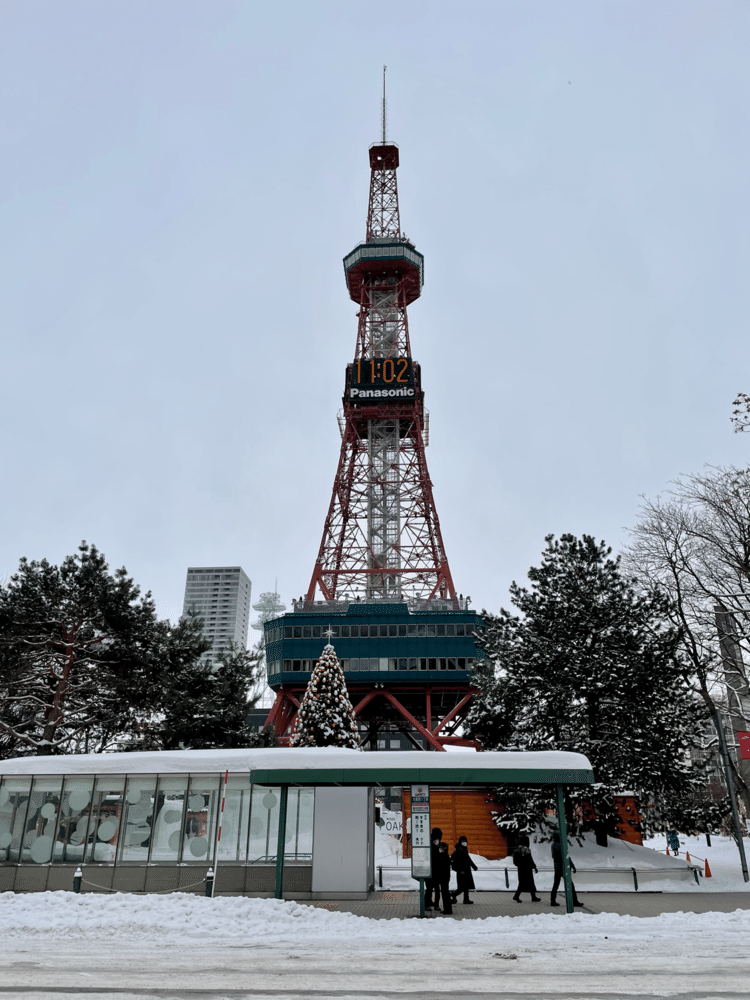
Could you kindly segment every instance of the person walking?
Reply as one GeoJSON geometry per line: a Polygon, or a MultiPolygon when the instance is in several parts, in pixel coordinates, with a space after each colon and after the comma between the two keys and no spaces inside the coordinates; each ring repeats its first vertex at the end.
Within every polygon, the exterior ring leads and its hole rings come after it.
{"type": "Polygon", "coordinates": [[[452,897],[449,888],[451,873],[451,859],[446,841],[439,844],[438,861],[438,873],[439,889],[443,905],[442,912],[445,916],[452,914],[452,897]]]}
{"type": "Polygon", "coordinates": [[[469,891],[475,889],[472,871],[477,869],[468,852],[468,844],[466,836],[460,836],[455,846],[454,852],[451,856],[451,866],[457,875],[457,889],[449,894],[452,902],[457,903],[459,894],[463,893],[463,903],[473,905],[474,901],[469,898],[469,891]]]}
{"type": "Polygon", "coordinates": [[[530,849],[528,836],[524,835],[519,838],[519,845],[513,852],[512,859],[518,870],[518,886],[513,898],[517,903],[521,902],[520,897],[521,892],[530,892],[532,902],[540,902],[541,898],[537,894],[532,871],[538,874],[538,870],[533,859],[530,849]]]}
{"type": "Polygon", "coordinates": [[[439,910],[440,894],[440,885],[438,876],[439,862],[438,860],[439,848],[442,836],[442,830],[436,827],[431,830],[431,844],[430,848],[431,856],[431,870],[432,874],[431,878],[425,880],[426,895],[425,900],[425,910],[439,910]]]}
{"type": "MultiPolygon", "coordinates": [[[[561,879],[563,878],[563,864],[561,840],[559,829],[555,829],[552,833],[551,850],[554,868],[554,876],[550,900],[550,906],[560,906],[556,898],[561,879]]],[[[574,906],[579,907],[585,905],[578,899],[575,887],[571,879],[571,884],[574,906]]],[[[576,868],[571,858],[567,858],[572,872],[576,872],[576,868]]]]}

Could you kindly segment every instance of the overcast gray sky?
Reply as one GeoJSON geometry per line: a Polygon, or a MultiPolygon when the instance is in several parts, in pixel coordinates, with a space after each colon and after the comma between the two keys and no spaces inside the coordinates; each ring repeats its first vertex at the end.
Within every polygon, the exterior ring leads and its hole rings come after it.
{"type": "Polygon", "coordinates": [[[3,491],[0,577],[10,576],[22,555],[59,561],[85,537],[154,594],[161,617],[180,613],[187,565],[241,564],[253,581],[253,598],[277,584],[285,602],[307,590],[327,510],[340,442],[336,421],[346,366],[355,348],[356,310],[345,289],[341,258],[364,237],[371,143],[378,138],[381,66],[388,64],[389,137],[400,145],[399,186],[403,227],[426,257],[424,297],[410,308],[410,330],[431,416],[428,461],[454,582],[477,608],[508,606],[508,585],[537,563],[546,533],[588,532],[619,548],[643,494],[656,495],[677,475],[713,463],[747,464],[750,436],[733,434],[729,419],[735,393],[748,390],[750,5],[744,2],[420,2],[313,2],[7,0],[0,2],[0,445],[3,491]]]}

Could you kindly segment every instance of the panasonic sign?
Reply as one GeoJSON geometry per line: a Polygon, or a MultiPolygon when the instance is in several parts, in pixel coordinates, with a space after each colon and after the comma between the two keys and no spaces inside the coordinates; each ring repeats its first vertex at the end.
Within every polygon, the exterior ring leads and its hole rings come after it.
{"type": "Polygon", "coordinates": [[[382,399],[387,400],[392,399],[415,398],[415,388],[406,387],[390,388],[366,389],[350,387],[349,394],[349,398],[353,400],[374,399],[382,399]]]}

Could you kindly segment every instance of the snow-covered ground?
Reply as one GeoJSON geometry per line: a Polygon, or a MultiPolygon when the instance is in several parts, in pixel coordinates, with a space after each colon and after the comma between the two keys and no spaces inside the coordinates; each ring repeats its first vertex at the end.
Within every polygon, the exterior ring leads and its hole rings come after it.
{"type": "Polygon", "coordinates": [[[645,918],[605,914],[539,914],[465,921],[375,920],[288,901],[234,897],[211,899],[184,894],[161,896],[56,893],[0,894],[0,974],[3,996],[28,1000],[68,997],[112,998],[183,997],[199,990],[204,997],[251,996],[256,1000],[335,995],[370,1000],[386,996],[450,997],[519,995],[570,998],[621,996],[747,997],[750,980],[747,944],[750,939],[750,910],[698,914],[681,912],[645,918]]]}
{"type": "Polygon", "coordinates": [[[397,938],[419,941],[486,939],[510,935],[559,945],[561,937],[586,938],[595,950],[608,952],[607,937],[597,937],[599,930],[626,931],[629,937],[649,940],[656,926],[666,929],[677,925],[716,937],[750,931],[750,910],[736,910],[731,913],[671,913],[645,919],[615,914],[538,914],[522,917],[493,917],[469,921],[401,920],[377,920],[299,902],[243,897],[219,897],[212,899],[182,892],[163,895],[111,894],[79,894],[58,891],[41,893],[0,893],[0,936],[3,940],[62,939],[94,940],[102,944],[111,939],[148,941],[156,936],[163,944],[196,942],[208,943],[262,940],[270,945],[291,942],[330,940],[365,936],[372,945],[397,938]],[[521,922],[523,930],[516,933],[516,923],[521,922]]]}
{"type": "MultiPolygon", "coordinates": [[[[732,838],[713,836],[711,847],[707,847],[705,837],[680,837],[680,857],[667,856],[665,836],[655,837],[643,847],[611,839],[607,848],[598,847],[592,835],[587,835],[580,847],[574,839],[570,847],[570,855],[577,869],[574,879],[577,889],[584,891],[635,891],[633,872],[635,867],[639,890],[670,892],[707,892],[750,891],[750,884],[743,881],[738,848],[732,838]],[[704,877],[706,859],[712,877],[704,877]],[[698,869],[698,884],[693,873],[694,867],[698,869]],[[690,863],[686,858],[686,852],[690,854],[690,863]]],[[[382,889],[413,889],[416,884],[410,876],[410,860],[401,857],[401,845],[395,837],[377,832],[375,847],[375,867],[382,870],[382,889]]],[[[479,870],[473,874],[477,890],[502,890],[506,888],[506,869],[510,888],[516,887],[516,871],[511,858],[492,861],[472,853],[472,857],[479,870]]],[[[539,842],[532,837],[532,853],[540,872],[535,879],[538,890],[547,891],[551,888],[553,874],[549,842],[539,842]]],[[[744,838],[746,855],[750,860],[750,838],[744,838]]]]}
{"type": "MultiPolygon", "coordinates": [[[[349,1000],[391,1000],[396,995],[417,1000],[469,1000],[471,996],[571,1000],[671,997],[693,1000],[745,1000],[750,994],[750,909],[706,913],[676,912],[647,917],[556,911],[520,916],[465,920],[373,919],[297,902],[240,897],[207,898],[188,894],[148,895],[49,893],[0,893],[0,984],[7,1000],[78,1000],[84,989],[87,1000],[151,1000],[156,995],[177,999],[199,993],[208,1000],[227,1000],[228,996],[258,1000],[306,1000],[334,995],[349,1000]]],[[[708,858],[714,877],[697,885],[675,879],[663,880],[662,892],[744,890],[736,846],[726,838],[712,838],[712,847],[705,851],[705,838],[688,838],[684,846],[697,857],[708,858]]],[[[584,863],[596,862],[616,875],[618,865],[637,857],[640,867],[672,864],[674,872],[687,871],[684,858],[668,859],[658,838],[646,849],[617,843],[607,850],[588,844],[571,852],[580,867],[576,883],[584,889],[584,863]]],[[[376,841],[381,860],[397,861],[398,842],[381,831],[376,841]]],[[[484,869],[476,879],[504,881],[504,863],[475,859],[484,869]]],[[[403,888],[415,888],[403,859],[396,874],[403,888]]],[[[549,844],[534,844],[538,862],[548,855],[549,844]]],[[[541,873],[539,887],[546,886],[550,872],[541,873]]]]}

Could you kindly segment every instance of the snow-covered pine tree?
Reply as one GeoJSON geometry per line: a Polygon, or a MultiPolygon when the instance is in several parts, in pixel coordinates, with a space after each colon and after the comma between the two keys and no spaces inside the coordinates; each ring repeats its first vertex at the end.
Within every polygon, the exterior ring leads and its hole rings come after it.
{"type": "MultiPolygon", "coordinates": [[[[614,833],[617,820],[613,797],[623,791],[636,791],[646,831],[689,823],[691,832],[715,828],[717,807],[700,796],[708,778],[702,765],[690,760],[690,749],[700,745],[706,710],[690,690],[680,652],[680,633],[670,622],[666,599],[656,594],[637,595],[608,547],[584,534],[580,540],[569,533],[558,540],[549,535],[541,566],[529,569],[530,590],[511,584],[511,600],[521,613],[517,618],[501,608],[499,616],[485,615],[486,630],[479,639],[491,666],[475,674],[479,691],[467,720],[468,730],[480,739],[485,749],[578,751],[592,762],[597,785],[570,790],[570,820],[574,834],[591,823],[599,833],[614,833]]],[[[544,824],[548,809],[555,809],[552,790],[508,787],[497,790],[505,811],[495,820],[502,829],[525,831],[544,824]]]]}
{"type": "Polygon", "coordinates": [[[359,749],[360,741],[353,708],[349,698],[342,668],[333,646],[329,643],[325,647],[313,671],[300,707],[290,745],[297,747],[315,747],[332,746],[359,749]]]}
{"type": "Polygon", "coordinates": [[[159,620],[150,594],[143,595],[124,568],[111,573],[103,553],[83,542],[75,555],[68,556],[60,566],[22,559],[17,573],[0,590],[0,758],[22,755],[155,749],[237,747],[269,743],[270,734],[255,735],[248,727],[246,718],[262,663],[259,650],[228,652],[214,669],[199,660],[210,644],[202,635],[202,621],[188,614],[175,625],[159,620]]]}

